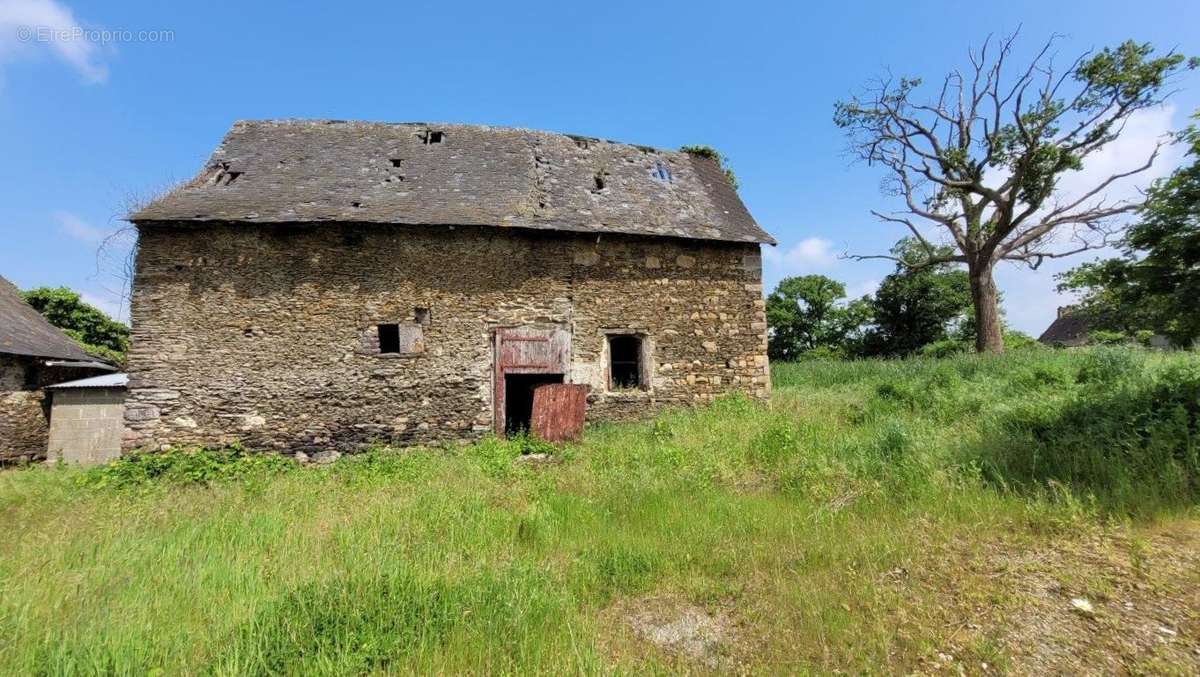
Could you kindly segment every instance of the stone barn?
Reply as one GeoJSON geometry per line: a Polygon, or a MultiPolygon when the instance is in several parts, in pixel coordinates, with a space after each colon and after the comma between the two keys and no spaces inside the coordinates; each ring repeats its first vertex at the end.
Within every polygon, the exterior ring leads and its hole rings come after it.
{"type": "Polygon", "coordinates": [[[735,391],[763,399],[770,392],[759,246],[775,242],[750,216],[716,160],[709,157],[554,133],[477,126],[288,120],[236,122],[196,177],[129,216],[140,234],[133,292],[125,448],[241,442],[254,447],[298,451],[352,447],[373,441],[420,443],[469,440],[528,426],[534,385],[561,382],[587,385],[588,420],[642,417],[664,406],[693,405],[735,391]]]}
{"type": "Polygon", "coordinates": [[[23,300],[18,288],[0,276],[0,464],[37,460],[46,458],[51,411],[44,389],[47,385],[113,371],[113,367],[97,360],[88,354],[23,300]]]}

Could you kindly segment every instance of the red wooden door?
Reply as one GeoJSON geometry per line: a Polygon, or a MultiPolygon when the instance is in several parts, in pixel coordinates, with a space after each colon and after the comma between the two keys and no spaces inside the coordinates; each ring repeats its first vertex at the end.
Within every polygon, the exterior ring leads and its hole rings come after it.
{"type": "Polygon", "coordinates": [[[495,334],[494,424],[497,434],[505,433],[505,377],[509,374],[561,374],[565,380],[569,360],[570,336],[564,329],[518,328],[498,328],[495,334]]]}
{"type": "Polygon", "coordinates": [[[588,386],[581,384],[549,384],[538,386],[534,392],[531,427],[532,433],[542,440],[553,442],[570,441],[577,441],[581,438],[585,415],[588,386]]]}

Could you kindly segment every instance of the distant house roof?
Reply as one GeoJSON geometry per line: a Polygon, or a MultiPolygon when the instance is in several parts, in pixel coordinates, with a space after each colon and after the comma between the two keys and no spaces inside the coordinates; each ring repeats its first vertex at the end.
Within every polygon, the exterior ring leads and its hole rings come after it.
{"type": "Polygon", "coordinates": [[[113,373],[46,386],[50,389],[104,388],[123,388],[127,386],[128,382],[128,376],[124,373],[113,373]]]}
{"type": "Polygon", "coordinates": [[[1074,346],[1079,346],[1087,344],[1089,339],[1090,324],[1087,317],[1069,307],[1061,307],[1058,312],[1058,316],[1038,338],[1040,342],[1051,345],[1074,346]]]}
{"type": "Polygon", "coordinates": [[[0,276],[0,353],[71,360],[90,361],[94,359],[62,332],[51,324],[39,313],[24,301],[18,289],[9,281],[0,276]]]}
{"type": "Polygon", "coordinates": [[[341,222],[428,225],[474,225],[601,233],[619,233],[772,244],[776,241],[754,221],[715,158],[549,132],[467,125],[296,120],[236,122],[196,177],[127,217],[135,223],[227,221],[253,223],[341,222]]]}

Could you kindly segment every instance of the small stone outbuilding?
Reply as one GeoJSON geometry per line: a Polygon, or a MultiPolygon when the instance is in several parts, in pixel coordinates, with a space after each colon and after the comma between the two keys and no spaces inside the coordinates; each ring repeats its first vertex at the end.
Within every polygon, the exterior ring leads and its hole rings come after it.
{"type": "Polygon", "coordinates": [[[50,384],[114,371],[113,367],[97,360],[88,354],[23,300],[19,290],[7,280],[0,276],[0,464],[40,460],[46,457],[51,410],[43,388],[50,384]]]}
{"type": "Polygon", "coordinates": [[[140,236],[133,292],[125,448],[242,442],[252,446],[294,451],[352,447],[376,440],[397,443],[463,441],[528,426],[534,386],[561,382],[587,385],[589,420],[643,417],[665,406],[687,406],[735,391],[763,399],[770,393],[759,245],[775,243],[749,214],[717,161],[708,157],[554,133],[474,126],[289,120],[237,122],[195,178],[129,216],[140,236]]]}

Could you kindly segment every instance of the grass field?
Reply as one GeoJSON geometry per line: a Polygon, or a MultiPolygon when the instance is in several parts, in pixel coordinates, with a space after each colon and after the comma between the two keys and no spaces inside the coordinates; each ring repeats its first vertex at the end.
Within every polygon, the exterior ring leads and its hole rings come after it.
{"type": "Polygon", "coordinates": [[[705,673],[1095,672],[1200,673],[1200,359],[1110,349],[1072,352],[1030,349],[995,358],[778,365],[770,406],[732,397],[696,411],[665,413],[649,423],[590,427],[585,443],[556,451],[551,464],[518,461],[536,442],[492,440],[453,450],[371,451],[322,468],[300,469],[286,459],[229,451],[136,458],[100,469],[37,468],[0,472],[0,674],[705,673]]]}

